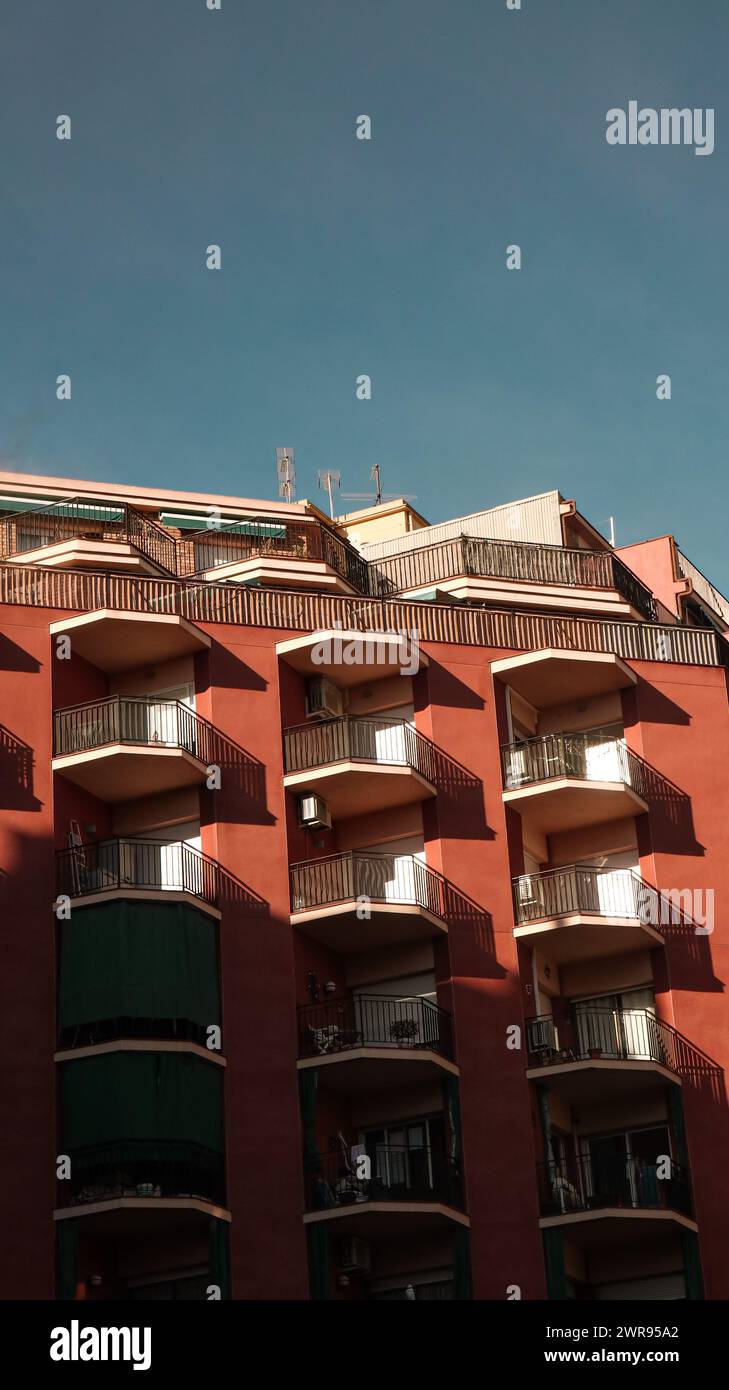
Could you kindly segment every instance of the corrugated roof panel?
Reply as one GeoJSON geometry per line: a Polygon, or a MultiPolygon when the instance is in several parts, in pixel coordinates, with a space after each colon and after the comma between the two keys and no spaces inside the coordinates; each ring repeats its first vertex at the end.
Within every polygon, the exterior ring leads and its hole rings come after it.
{"type": "Polygon", "coordinates": [[[560,508],[561,494],[555,490],[540,495],[476,512],[414,531],[402,536],[376,542],[362,543],[362,552],[368,560],[375,560],[450,539],[463,533],[492,539],[517,540],[556,545],[563,544],[560,508]]]}

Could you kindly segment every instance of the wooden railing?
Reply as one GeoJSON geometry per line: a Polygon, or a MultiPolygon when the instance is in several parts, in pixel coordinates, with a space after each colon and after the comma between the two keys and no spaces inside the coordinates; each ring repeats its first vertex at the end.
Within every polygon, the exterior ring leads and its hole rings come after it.
{"type": "Polygon", "coordinates": [[[105,608],[129,612],[179,614],[194,622],[221,623],[304,632],[338,627],[373,633],[416,633],[420,641],[528,651],[546,648],[616,654],[624,659],[715,666],[729,665],[729,647],[713,629],[622,621],[401,600],[392,601],[282,589],[255,589],[240,585],[220,585],[105,572],[53,570],[37,566],[0,564],[0,603],[86,613],[105,608]]]}

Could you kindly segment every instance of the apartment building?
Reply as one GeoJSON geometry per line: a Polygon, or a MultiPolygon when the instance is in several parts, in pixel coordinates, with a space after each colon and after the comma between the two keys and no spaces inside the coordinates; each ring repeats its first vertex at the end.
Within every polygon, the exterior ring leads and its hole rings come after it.
{"type": "Polygon", "coordinates": [[[0,902],[2,906],[2,1297],[32,1299],[716,1299],[729,1297],[727,1169],[727,831],[729,603],[668,535],[616,551],[557,490],[431,526],[402,499],[330,521],[316,507],[0,473],[0,902]]]}

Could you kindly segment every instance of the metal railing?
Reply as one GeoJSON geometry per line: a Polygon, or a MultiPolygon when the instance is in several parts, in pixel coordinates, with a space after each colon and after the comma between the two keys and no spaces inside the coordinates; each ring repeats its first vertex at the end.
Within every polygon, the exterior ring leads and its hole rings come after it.
{"type": "Polygon", "coordinates": [[[284,769],[286,773],[304,771],[342,761],[366,761],[385,764],[404,764],[416,770],[431,783],[436,783],[437,751],[435,746],[409,723],[396,719],[343,716],[328,720],[318,720],[284,730],[284,769]]]}
{"type": "Polygon", "coordinates": [[[239,521],[193,533],[176,543],[178,552],[177,573],[181,575],[204,572],[225,565],[262,557],[293,559],[326,564],[359,592],[365,594],[369,592],[368,564],[356,549],[330,528],[319,522],[297,522],[278,519],[239,521]]]}
{"type": "Polygon", "coordinates": [[[126,504],[116,506],[98,504],[76,497],[11,515],[0,522],[0,560],[70,540],[85,539],[95,541],[123,542],[132,545],[159,566],[174,575],[177,571],[175,541],[158,523],[126,504]]]}
{"type": "Polygon", "coordinates": [[[554,778],[572,778],[581,780],[622,783],[631,787],[641,796],[647,791],[643,761],[627,748],[624,737],[587,733],[555,733],[505,745],[501,749],[502,768],[505,790],[512,790],[554,778]]]}
{"type": "Polygon", "coordinates": [[[95,1020],[66,1026],[59,1031],[57,1041],[58,1049],[68,1049],[99,1045],[109,1041],[125,1039],[164,1040],[193,1043],[207,1049],[207,1026],[184,1018],[150,1018],[125,1016],[95,1020]]]}
{"type": "Polygon", "coordinates": [[[404,599],[390,601],[306,591],[194,582],[106,572],[72,571],[0,563],[0,603],[73,612],[104,610],[180,615],[193,622],[222,623],[309,633],[336,627],[373,634],[418,633],[420,641],[529,652],[546,648],[614,654],[626,660],[713,666],[729,666],[729,646],[713,629],[591,618],[453,604],[437,604],[404,599]]]}
{"type": "Polygon", "coordinates": [[[460,1210],[463,1206],[463,1183],[459,1165],[448,1156],[427,1148],[415,1149],[383,1143],[377,1145],[369,1160],[370,1178],[357,1176],[357,1161],[340,1151],[305,1156],[306,1211],[319,1211],[371,1201],[386,1202],[444,1203],[460,1210]]]}
{"type": "Polygon", "coordinates": [[[432,1050],[447,1058],[452,1059],[452,1023],[450,1014],[428,1000],[418,997],[398,999],[390,996],[358,995],[301,1006],[297,1009],[298,1021],[299,1054],[301,1058],[335,1054],[362,1047],[415,1048],[432,1050]]]}
{"type": "Polygon", "coordinates": [[[133,890],[174,891],[188,893],[213,906],[217,904],[219,893],[219,871],[217,862],[181,841],[167,841],[125,837],[98,841],[58,852],[56,857],[57,871],[57,893],[71,898],[127,889],[133,890]]]}
{"type": "Polygon", "coordinates": [[[376,903],[393,903],[419,906],[441,918],[445,917],[445,880],[414,856],[370,853],[362,851],[352,851],[320,859],[300,862],[291,866],[291,903],[293,913],[366,897],[376,903]]]}
{"type": "Polygon", "coordinates": [[[659,1209],[670,1210],[686,1216],[691,1216],[692,1206],[688,1170],[676,1164],[670,1163],[670,1176],[664,1178],[657,1175],[662,1170],[657,1154],[655,1163],[647,1163],[626,1153],[625,1159],[613,1160],[588,1156],[571,1157],[560,1163],[553,1161],[537,1164],[540,1209],[543,1215],[566,1214],[603,1208],[659,1209]]]}
{"type": "Polygon", "coordinates": [[[462,575],[501,578],[516,581],[559,586],[615,590],[650,622],[656,621],[657,611],[651,593],[611,551],[593,551],[532,543],[479,538],[463,535],[457,538],[378,560],[370,563],[370,592],[381,597],[424,586],[462,575]]]}
{"type": "Polygon", "coordinates": [[[522,875],[513,880],[515,919],[520,924],[535,920],[548,919],[582,912],[605,917],[636,918],[644,923],[657,924],[666,919],[662,895],[630,869],[609,870],[580,865],[573,865],[541,873],[522,875]]]}
{"type": "Polygon", "coordinates": [[[219,1205],[225,1205],[225,1178],[223,1157],[200,1145],[184,1141],[131,1140],[119,1140],[108,1144],[70,1151],[71,1178],[57,1181],[57,1206],[61,1207],[126,1198],[194,1198],[219,1205]],[[164,1157],[159,1156],[161,1148],[166,1152],[164,1157]]]}
{"type": "Polygon", "coordinates": [[[573,1010],[570,1018],[557,1023],[550,1014],[526,1019],[527,1062],[528,1066],[571,1063],[596,1058],[614,1061],[652,1061],[678,1073],[682,1051],[682,1039],[675,1029],[656,1018],[652,1010],[642,1009],[619,1010],[577,1005],[573,1010]]]}
{"type": "Polygon", "coordinates": [[[213,762],[214,728],[181,701],[114,695],[101,700],[88,702],[54,712],[54,757],[99,749],[107,745],[122,743],[179,749],[186,751],[207,765],[213,762]]]}

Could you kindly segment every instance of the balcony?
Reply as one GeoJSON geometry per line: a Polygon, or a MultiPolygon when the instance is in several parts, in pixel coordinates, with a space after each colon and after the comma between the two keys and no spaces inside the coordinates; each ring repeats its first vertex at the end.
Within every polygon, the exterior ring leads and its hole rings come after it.
{"type": "Polygon", "coordinates": [[[338,592],[368,593],[368,565],[358,551],[331,528],[317,521],[262,521],[251,519],[200,530],[177,543],[177,573],[205,575],[218,580],[268,584],[284,584],[289,588],[314,586],[338,592]]]}
{"type": "Polygon", "coordinates": [[[537,945],[557,963],[569,963],[653,948],[664,944],[663,938],[649,923],[665,921],[664,902],[660,894],[630,869],[604,870],[582,865],[573,865],[537,874],[523,875],[514,880],[515,937],[531,945],[537,945]]]}
{"type": "Polygon", "coordinates": [[[662,1089],[667,1083],[680,1084],[679,1069],[681,1062],[690,1059],[690,1049],[675,1029],[659,1020],[647,1009],[617,1010],[577,1006],[569,1020],[556,1022],[551,1015],[526,1020],[527,1078],[547,1084],[569,1105],[585,1104],[594,1098],[598,1085],[601,1098],[662,1089]]]}
{"type": "Polygon", "coordinates": [[[165,663],[186,656],[192,656],[210,649],[211,639],[199,628],[178,614],[121,612],[103,608],[95,611],[55,622],[50,625],[51,636],[65,635],[69,637],[73,655],[80,656],[101,671],[114,674],[165,663]]]}
{"type": "Polygon", "coordinates": [[[677,1222],[693,1230],[691,1191],[688,1170],[671,1162],[669,1178],[658,1178],[658,1166],[629,1156],[613,1161],[602,1159],[598,1164],[589,1156],[572,1156],[563,1163],[552,1162],[537,1164],[541,1227],[565,1224],[574,1227],[598,1219],[632,1223],[625,1237],[637,1238],[641,1230],[657,1232],[659,1226],[668,1230],[677,1222]],[[637,1217],[638,1229],[633,1228],[637,1217]]]}
{"type": "Polygon", "coordinates": [[[137,838],[112,838],[60,851],[56,856],[56,893],[87,904],[106,901],[111,896],[133,899],[188,900],[210,915],[218,917],[219,871],[216,861],[181,841],[171,842],[137,838]]]}
{"type": "Polygon", "coordinates": [[[164,1207],[190,1205],[199,1209],[200,1204],[225,1207],[225,1176],[222,1156],[199,1145],[188,1142],[165,1143],[166,1156],[160,1155],[160,1146],[153,1141],[140,1140],[135,1142],[123,1141],[110,1145],[91,1146],[71,1153],[72,1179],[57,1182],[57,1217],[83,1214],[78,1208],[97,1209],[103,1204],[137,1207],[140,1201],[164,1207]]]}
{"type": "Polygon", "coordinates": [[[373,562],[370,568],[371,593],[383,597],[429,589],[446,583],[455,596],[499,603],[611,613],[617,617],[638,617],[654,623],[658,613],[651,593],[612,552],[463,536],[373,562]]]}
{"type": "Polygon", "coordinates": [[[637,685],[637,676],[618,655],[605,651],[572,651],[547,648],[491,662],[492,673],[506,683],[536,709],[542,711],[570,701],[584,701],[637,685]]]}
{"type": "Polygon", "coordinates": [[[325,798],[334,817],[344,818],[417,802],[436,795],[437,751],[430,741],[418,733],[412,725],[397,719],[345,717],[315,722],[286,730],[284,736],[284,786],[293,790],[317,793],[325,798]]]}
{"type": "Polygon", "coordinates": [[[404,1085],[428,1080],[445,1072],[458,1073],[453,1061],[451,1015],[426,999],[418,997],[400,999],[389,996],[357,995],[298,1007],[299,1069],[315,1066],[318,1070],[319,1084],[351,1094],[358,1090],[404,1085]]]}
{"type": "Polygon", "coordinates": [[[529,817],[530,822],[542,833],[549,834],[641,814],[649,809],[643,795],[647,788],[642,761],[626,747],[625,738],[583,733],[559,733],[539,737],[503,746],[501,751],[504,786],[503,802],[529,817]]]}
{"type": "Polygon", "coordinates": [[[337,1235],[353,1234],[367,1236],[390,1235],[441,1229],[453,1223],[469,1225],[464,1212],[463,1180],[459,1165],[447,1156],[426,1148],[416,1151],[387,1143],[378,1147],[376,1154],[369,1159],[371,1177],[357,1177],[355,1163],[341,1151],[305,1156],[305,1222],[335,1221],[337,1235]]]}
{"type": "Polygon", "coordinates": [[[120,570],[141,574],[174,574],[176,570],[176,548],[174,539],[153,520],[127,505],[112,506],[99,504],[76,497],[12,515],[0,522],[0,559],[14,563],[51,566],[55,568],[120,570]]]}
{"type": "Polygon", "coordinates": [[[213,757],[212,727],[181,702],[115,695],[108,698],[56,711],[54,715],[54,755],[51,768],[102,800],[114,803],[204,783],[213,757]]]}
{"type": "Polygon", "coordinates": [[[352,954],[377,947],[430,939],[446,934],[447,897],[445,880],[414,856],[370,853],[365,851],[353,851],[291,865],[291,923],[309,936],[341,954],[352,954]]]}

